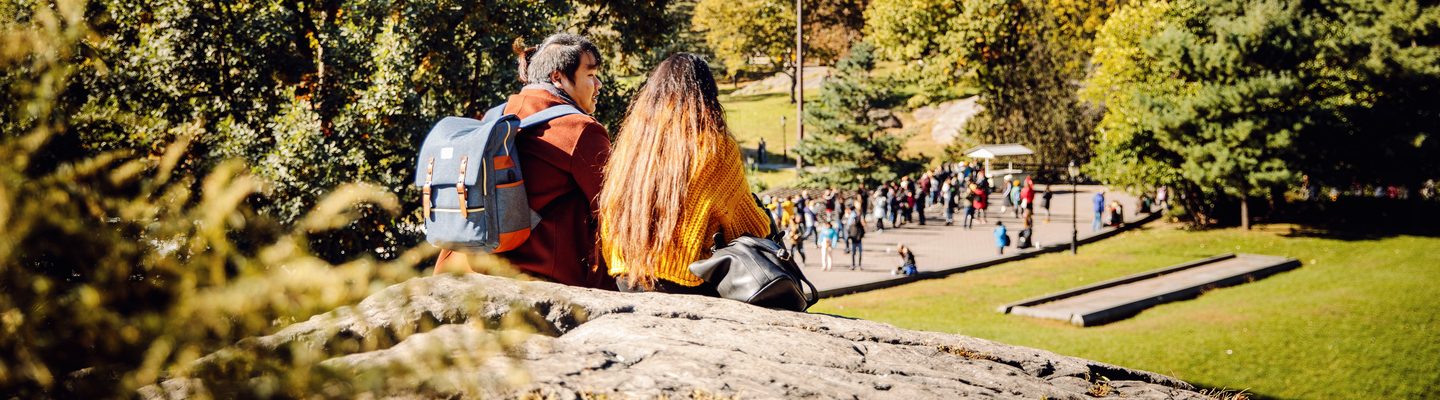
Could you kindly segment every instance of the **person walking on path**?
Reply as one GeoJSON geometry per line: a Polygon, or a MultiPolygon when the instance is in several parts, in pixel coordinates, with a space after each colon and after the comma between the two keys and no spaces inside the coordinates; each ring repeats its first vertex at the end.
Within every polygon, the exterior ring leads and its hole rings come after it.
{"type": "Polygon", "coordinates": [[[798,255],[801,265],[804,265],[807,257],[804,251],[804,237],[802,233],[803,227],[800,217],[796,216],[789,228],[785,232],[783,239],[786,249],[793,254],[798,255]]]}
{"type": "MultiPolygon", "coordinates": [[[[539,223],[531,229],[528,239],[511,250],[497,254],[521,271],[542,279],[569,285],[615,290],[615,280],[607,274],[597,250],[596,211],[608,160],[612,154],[610,136],[605,127],[592,116],[597,110],[597,99],[603,85],[598,77],[603,63],[601,52],[589,39],[575,34],[561,33],[547,37],[538,47],[516,49],[521,79],[526,85],[509,97],[503,112],[523,119],[554,106],[570,105],[584,112],[561,117],[529,129],[515,140],[516,150],[526,163],[522,172],[529,209],[539,214],[539,223]]],[[[463,253],[442,250],[436,260],[435,272],[473,271],[463,253]]]]}
{"type": "Polygon", "coordinates": [[[825,221],[822,225],[819,236],[820,244],[820,257],[822,271],[828,271],[832,269],[833,265],[833,250],[839,239],[836,227],[834,221],[825,221]]]}
{"type": "Polygon", "coordinates": [[[844,253],[848,255],[851,251],[851,243],[849,239],[850,233],[852,232],[851,228],[859,217],[852,208],[847,205],[845,201],[841,200],[839,205],[840,209],[840,219],[841,223],[839,233],[840,239],[845,246],[844,253]]]}
{"type": "Polygon", "coordinates": [[[916,191],[913,196],[916,197],[916,203],[925,204],[935,204],[935,200],[930,200],[930,194],[935,193],[935,187],[929,185],[936,178],[929,173],[924,173],[924,176],[920,176],[920,184],[919,182],[920,191],[916,191]]]}
{"type": "Polygon", "coordinates": [[[764,138],[760,138],[757,147],[757,156],[758,164],[764,165],[767,161],[767,149],[766,142],[764,138]]]}
{"type": "Polygon", "coordinates": [[[1045,212],[1045,220],[1047,223],[1050,222],[1051,216],[1050,207],[1053,196],[1053,192],[1049,183],[1046,188],[1041,198],[1041,206],[1045,212]]]}
{"type": "Polygon", "coordinates": [[[1109,225],[1118,228],[1123,224],[1123,207],[1119,201],[1116,200],[1111,202],[1109,220],[1109,225]]]}
{"type": "Polygon", "coordinates": [[[869,190],[862,183],[856,190],[854,194],[855,198],[858,203],[858,212],[862,217],[870,210],[869,206],[870,202],[869,190]]]}
{"type": "Polygon", "coordinates": [[[851,270],[859,270],[861,267],[863,247],[862,246],[862,240],[865,233],[865,229],[863,223],[863,219],[859,218],[858,214],[852,208],[851,214],[855,216],[854,221],[849,227],[848,238],[850,250],[851,262],[851,270]]]}
{"type": "Polygon", "coordinates": [[[898,191],[898,185],[893,185],[893,183],[887,192],[887,201],[889,205],[887,216],[887,220],[892,228],[898,228],[900,225],[898,218],[898,214],[900,213],[901,204],[900,199],[902,195],[898,191]]]}
{"type": "Polygon", "coordinates": [[[973,201],[976,217],[980,223],[984,224],[988,222],[986,211],[988,204],[988,194],[984,185],[977,185],[973,190],[975,196],[973,201]]]}
{"type": "Polygon", "coordinates": [[[1025,218],[1022,230],[1017,233],[1017,241],[1016,245],[1017,249],[1026,249],[1030,248],[1034,245],[1033,240],[1033,223],[1029,218],[1025,218]]]}
{"type": "Polygon", "coordinates": [[[611,161],[604,171],[604,185],[599,197],[599,245],[611,277],[622,292],[657,292],[719,296],[715,288],[688,270],[690,263],[710,257],[710,245],[717,234],[729,239],[744,236],[767,237],[776,232],[776,222],[789,226],[788,221],[768,219],[752,195],[744,173],[741,149],[727,126],[712,73],[701,56],[678,52],[659,64],[630,107],[620,127],[611,161]],[[677,105],[688,112],[674,112],[668,105],[677,105]]]}
{"type": "Polygon", "coordinates": [[[1008,201],[1015,206],[1013,213],[1016,218],[1020,218],[1023,210],[1021,191],[1023,190],[1019,180],[1012,181],[1011,189],[1008,193],[1008,201]]]}
{"type": "Polygon", "coordinates": [[[1098,231],[1103,227],[1102,220],[1103,214],[1106,208],[1105,194],[1105,190],[1102,189],[1096,193],[1093,198],[1093,203],[1094,219],[1092,222],[1092,231],[1098,231]]]}
{"type": "Polygon", "coordinates": [[[962,225],[964,229],[968,230],[972,228],[976,212],[977,211],[974,205],[974,200],[976,196],[975,192],[978,185],[969,182],[968,187],[963,189],[963,194],[961,197],[964,207],[964,212],[962,225]]]}
{"type": "Polygon", "coordinates": [[[831,221],[835,220],[836,201],[837,195],[835,187],[828,188],[823,196],[823,200],[825,211],[824,219],[831,221]]]}
{"type": "Polygon", "coordinates": [[[916,209],[916,192],[913,190],[905,190],[904,204],[903,206],[905,220],[907,224],[914,222],[914,216],[916,209]]]}
{"type": "Polygon", "coordinates": [[[878,188],[873,194],[870,204],[872,209],[871,213],[876,223],[876,232],[884,232],[884,221],[886,206],[887,205],[884,199],[883,188],[878,188]]]}
{"type": "Polygon", "coordinates": [[[1010,240],[1006,228],[1002,222],[997,222],[996,227],[993,231],[997,248],[997,254],[1002,255],[1005,247],[1009,246],[1010,240]]]}
{"type": "Polygon", "coordinates": [[[953,225],[955,206],[955,181],[953,177],[946,180],[942,186],[941,193],[944,210],[945,225],[949,226],[953,225]]]}
{"type": "Polygon", "coordinates": [[[922,190],[916,193],[914,197],[914,210],[917,214],[919,225],[926,225],[926,218],[925,211],[929,197],[926,190],[922,190]]]}
{"type": "Polygon", "coordinates": [[[817,203],[812,200],[809,196],[808,191],[803,191],[801,197],[801,203],[797,205],[803,217],[805,229],[802,232],[802,237],[807,239],[815,236],[816,230],[817,218],[816,211],[817,203]]]}
{"type": "Polygon", "coordinates": [[[901,265],[892,271],[892,275],[903,275],[908,276],[916,274],[918,271],[913,253],[908,247],[903,244],[897,244],[897,252],[901,259],[901,265]]]}
{"type": "Polygon", "coordinates": [[[936,173],[932,174],[929,185],[931,192],[929,193],[930,197],[926,204],[933,204],[940,203],[939,197],[941,193],[941,183],[944,181],[948,181],[948,175],[937,171],[936,173]]]}
{"type": "Polygon", "coordinates": [[[783,198],[780,207],[780,219],[776,220],[786,224],[792,223],[792,222],[797,214],[797,208],[796,206],[797,198],[793,196],[789,198],[783,198]]]}
{"type": "Polygon", "coordinates": [[[810,218],[813,220],[812,227],[809,233],[817,248],[819,247],[820,243],[819,231],[822,224],[826,221],[823,217],[823,203],[812,198],[808,205],[810,218]]]}
{"type": "Polygon", "coordinates": [[[1022,209],[1022,213],[1025,219],[1029,219],[1033,217],[1035,193],[1034,184],[1030,177],[1027,176],[1023,184],[1020,194],[1020,201],[1022,209]]]}
{"type": "Polygon", "coordinates": [[[1007,212],[1012,205],[1015,205],[1012,200],[1012,192],[1018,188],[1014,187],[1011,183],[1009,174],[1007,175],[1004,181],[1005,189],[1000,193],[1002,198],[1000,213],[1002,215],[1007,212]]]}
{"type": "Polygon", "coordinates": [[[762,203],[764,204],[764,208],[769,215],[772,221],[775,221],[777,226],[784,222],[780,219],[780,203],[777,197],[767,196],[762,199],[762,203]]]}

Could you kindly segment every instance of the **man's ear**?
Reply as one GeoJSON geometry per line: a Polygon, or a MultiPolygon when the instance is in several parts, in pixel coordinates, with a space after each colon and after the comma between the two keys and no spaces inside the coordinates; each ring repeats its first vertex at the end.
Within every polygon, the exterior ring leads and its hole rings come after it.
{"type": "Polygon", "coordinates": [[[562,83],[563,74],[558,71],[555,71],[550,74],[550,82],[558,86],[562,83]]]}

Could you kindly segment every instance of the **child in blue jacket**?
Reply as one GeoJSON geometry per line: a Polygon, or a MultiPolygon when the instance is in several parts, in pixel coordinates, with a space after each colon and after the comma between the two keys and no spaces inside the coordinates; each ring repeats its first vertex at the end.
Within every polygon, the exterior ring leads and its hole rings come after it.
{"type": "Polygon", "coordinates": [[[997,222],[997,226],[993,231],[998,251],[998,254],[1003,255],[1003,249],[1009,245],[1009,239],[1006,227],[1004,226],[1003,222],[997,222]]]}

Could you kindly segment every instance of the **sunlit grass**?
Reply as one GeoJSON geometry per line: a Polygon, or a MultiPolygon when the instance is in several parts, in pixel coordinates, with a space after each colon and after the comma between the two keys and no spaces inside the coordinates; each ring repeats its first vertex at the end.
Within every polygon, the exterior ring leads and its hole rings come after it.
{"type": "Polygon", "coordinates": [[[1245,389],[1266,396],[1290,398],[1425,398],[1440,395],[1440,315],[1434,303],[1440,288],[1440,238],[1405,236],[1360,240],[1288,236],[1289,226],[1270,225],[1248,232],[1237,229],[1194,232],[1163,226],[1130,233],[1080,249],[1080,255],[1054,254],[941,279],[823,301],[811,310],[891,323],[904,328],[956,333],[1168,374],[1203,386],[1245,389]],[[1296,257],[1304,263],[1301,268],[1248,284],[1209,292],[1197,299],[1158,306],[1127,320],[1098,327],[1079,328],[1060,322],[1000,314],[995,309],[1004,303],[1226,252],[1242,252],[1296,257]]]}
{"type": "Polygon", "coordinates": [[[795,169],[791,169],[751,171],[747,176],[751,183],[753,189],[760,189],[755,191],[761,191],[778,188],[793,187],[797,180],[797,174],[795,169]]]}
{"type": "MultiPolygon", "coordinates": [[[[797,142],[795,129],[796,109],[795,104],[790,103],[788,94],[782,92],[753,95],[732,95],[722,96],[721,100],[724,105],[728,124],[731,130],[742,147],[751,151],[755,149],[760,138],[764,138],[770,158],[767,163],[779,163],[781,153],[789,153],[787,160],[793,160],[793,149],[797,142]],[[786,119],[782,131],[781,116],[786,119]]],[[[814,94],[807,92],[806,98],[814,101],[814,94]]]]}

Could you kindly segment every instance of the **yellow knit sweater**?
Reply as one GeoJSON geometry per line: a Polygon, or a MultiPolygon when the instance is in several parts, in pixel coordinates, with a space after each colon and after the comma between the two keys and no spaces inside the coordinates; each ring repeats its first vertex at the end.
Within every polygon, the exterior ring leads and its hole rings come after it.
{"type": "MultiPolygon", "coordinates": [[[[662,262],[655,268],[656,278],[691,287],[700,285],[704,281],[687,270],[690,263],[709,257],[713,234],[722,231],[727,241],[743,235],[762,237],[770,234],[769,218],[753,199],[743,171],[738,146],[733,140],[727,140],[720,144],[716,155],[692,167],[683,207],[675,212],[681,213],[678,238],[680,243],[661,244],[657,246],[662,262]]],[[[626,264],[616,247],[610,245],[609,238],[600,239],[610,276],[619,276],[627,271],[626,264]]]]}

